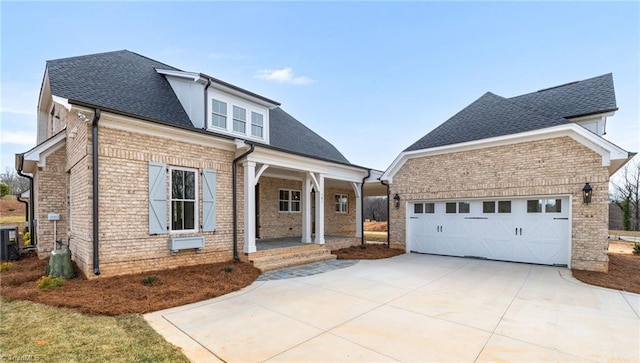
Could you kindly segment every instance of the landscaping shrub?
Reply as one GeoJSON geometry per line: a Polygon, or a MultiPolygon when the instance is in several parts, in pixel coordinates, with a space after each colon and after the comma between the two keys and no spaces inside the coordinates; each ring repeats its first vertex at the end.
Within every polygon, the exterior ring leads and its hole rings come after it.
{"type": "Polygon", "coordinates": [[[13,263],[9,262],[3,262],[1,263],[0,264],[0,272],[5,271],[7,271],[13,268],[14,267],[13,263]]]}
{"type": "Polygon", "coordinates": [[[636,255],[640,255],[640,244],[639,242],[635,242],[637,243],[634,243],[633,248],[633,254],[636,255]]]}
{"type": "Polygon", "coordinates": [[[229,273],[233,271],[233,267],[231,266],[225,266],[223,269],[223,271],[229,273]]]}
{"type": "Polygon", "coordinates": [[[43,276],[43,277],[37,280],[36,285],[38,289],[45,289],[43,290],[51,289],[62,286],[64,282],[64,279],[60,277],[52,276],[43,276]]]}
{"type": "Polygon", "coordinates": [[[145,277],[142,281],[143,284],[147,286],[151,285],[157,280],[156,276],[152,275],[145,277]]]}

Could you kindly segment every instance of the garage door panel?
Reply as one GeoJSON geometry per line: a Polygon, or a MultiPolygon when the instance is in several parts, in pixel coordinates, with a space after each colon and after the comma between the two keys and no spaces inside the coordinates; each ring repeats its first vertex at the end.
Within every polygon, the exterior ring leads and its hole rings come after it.
{"type": "Polygon", "coordinates": [[[435,205],[431,214],[423,214],[409,221],[408,243],[411,250],[419,252],[455,256],[472,256],[500,260],[546,264],[568,264],[570,227],[569,210],[569,197],[546,197],[544,198],[521,198],[509,200],[495,200],[496,205],[491,205],[492,201],[470,201],[465,202],[449,201],[439,201],[423,202],[435,205]],[[457,209],[452,213],[454,203],[457,209]],[[464,209],[460,208],[459,204],[464,204],[464,209]],[[446,213],[448,204],[450,213],[446,213]]]}

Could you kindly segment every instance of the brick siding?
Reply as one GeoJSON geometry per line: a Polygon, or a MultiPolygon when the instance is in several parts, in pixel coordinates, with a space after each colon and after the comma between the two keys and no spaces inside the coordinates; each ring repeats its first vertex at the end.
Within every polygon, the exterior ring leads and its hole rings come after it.
{"type": "Polygon", "coordinates": [[[426,157],[408,160],[395,175],[390,190],[391,195],[398,193],[401,198],[401,206],[397,209],[391,206],[390,214],[391,241],[393,246],[405,247],[406,235],[405,203],[415,200],[439,200],[459,198],[486,198],[567,195],[572,195],[572,247],[571,260],[572,268],[599,271],[608,271],[608,191],[609,173],[607,167],[603,167],[601,156],[569,137],[550,139],[426,157]],[[582,187],[588,181],[594,190],[592,203],[587,205],[582,202],[582,187]]]}

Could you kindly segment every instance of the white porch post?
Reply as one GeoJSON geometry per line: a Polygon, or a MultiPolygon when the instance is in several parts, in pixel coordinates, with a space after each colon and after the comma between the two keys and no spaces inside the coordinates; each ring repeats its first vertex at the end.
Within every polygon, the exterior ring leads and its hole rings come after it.
{"type": "Polygon", "coordinates": [[[316,197],[315,204],[315,244],[325,244],[324,227],[324,199],[324,175],[318,174],[316,178],[317,186],[315,196],[316,197]]]}
{"type": "Polygon", "coordinates": [[[311,178],[308,173],[304,173],[302,180],[302,238],[301,243],[312,243],[311,232],[311,189],[312,182],[311,178]]]}
{"type": "Polygon", "coordinates": [[[362,202],[361,204],[362,197],[361,192],[360,183],[352,183],[356,198],[355,197],[356,209],[356,233],[355,237],[362,237],[362,212],[363,214],[362,207],[362,202]]]}
{"type": "Polygon", "coordinates": [[[255,172],[256,162],[246,161],[243,163],[244,169],[244,246],[243,251],[246,253],[256,252],[255,231],[255,186],[256,174],[255,172]]]}

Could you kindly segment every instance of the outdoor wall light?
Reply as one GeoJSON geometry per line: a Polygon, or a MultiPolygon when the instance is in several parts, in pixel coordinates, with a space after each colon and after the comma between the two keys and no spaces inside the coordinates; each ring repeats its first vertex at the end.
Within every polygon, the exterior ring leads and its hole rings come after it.
{"type": "Polygon", "coordinates": [[[583,201],[586,205],[587,204],[591,203],[593,189],[588,182],[587,182],[582,189],[583,197],[583,201]]]}
{"type": "Polygon", "coordinates": [[[400,196],[396,193],[394,197],[393,196],[394,204],[395,208],[398,209],[400,205],[400,196]]]}

